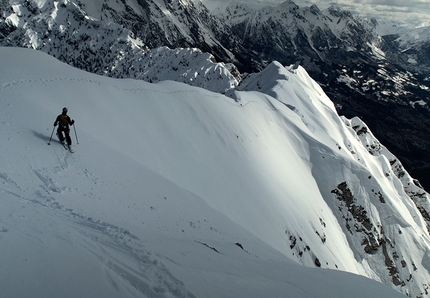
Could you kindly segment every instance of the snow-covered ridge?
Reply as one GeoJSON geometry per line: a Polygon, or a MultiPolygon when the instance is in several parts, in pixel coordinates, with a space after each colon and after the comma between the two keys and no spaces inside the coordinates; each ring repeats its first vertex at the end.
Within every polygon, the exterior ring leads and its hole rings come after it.
{"type": "MultiPolygon", "coordinates": [[[[310,163],[312,164],[312,174],[324,199],[331,207],[354,253],[355,259],[365,268],[366,274],[371,277],[374,272],[383,283],[404,287],[414,279],[412,271],[418,271],[414,262],[407,266],[404,257],[410,252],[410,239],[401,240],[406,217],[413,221],[420,227],[423,237],[427,238],[430,224],[429,207],[429,194],[422,189],[418,181],[414,180],[405,170],[397,158],[386,149],[373,135],[368,127],[358,118],[349,120],[344,117],[338,118],[333,104],[315,82],[308,77],[302,68],[286,71],[280,64],[272,63],[268,68],[259,74],[255,74],[246,78],[239,87],[243,90],[263,92],[276,98],[297,115],[311,135],[312,140],[318,140],[316,145],[308,145],[310,163]],[[409,215],[398,209],[396,196],[401,200],[404,207],[410,211],[415,210],[409,215]],[[346,160],[355,160],[347,166],[348,172],[343,167],[346,160]],[[381,260],[385,260],[385,269],[380,268],[381,260]],[[328,143],[330,148],[336,148],[329,152],[325,147],[328,143]],[[340,182],[335,188],[335,180],[340,182]],[[384,271],[389,274],[375,273],[384,271]],[[394,218],[400,219],[397,224],[394,218]],[[340,158],[344,154],[349,157],[340,158]],[[332,159],[328,163],[327,158],[332,159]],[[415,205],[411,205],[411,200],[415,205]]],[[[292,245],[301,256],[306,254],[306,241],[302,235],[288,232],[292,245]]],[[[324,229],[316,231],[322,242],[326,243],[329,234],[324,229]]],[[[426,288],[424,279],[422,288],[426,288]]],[[[427,258],[426,253],[422,257],[427,258]]]]}
{"type": "MultiPolygon", "coordinates": [[[[333,293],[354,297],[397,296],[371,284],[360,287],[362,279],[346,282],[344,273],[309,270],[297,264],[354,272],[381,281],[401,292],[417,296],[425,292],[429,239],[426,223],[406,192],[398,171],[392,171],[391,158],[357,119],[343,119],[338,116],[331,101],[303,69],[285,68],[274,62],[262,73],[245,80],[240,91],[230,94],[234,99],[202,89],[175,82],[148,83],[134,80],[117,80],[86,73],[69,67],[39,52],[15,48],[0,48],[0,68],[2,158],[0,162],[0,193],[8,205],[0,210],[0,228],[3,238],[13,237],[23,244],[16,248],[14,241],[4,241],[0,262],[11,277],[21,276],[35,266],[49,268],[50,256],[61,263],[64,250],[79,267],[73,271],[65,271],[68,280],[79,282],[96,298],[119,292],[122,297],[154,296],[158,294],[186,297],[229,297],[242,296],[303,297],[305,291],[309,297],[333,297],[333,293]],[[55,142],[47,146],[54,119],[64,105],[69,107],[70,115],[75,119],[80,143],[72,156],[55,142]],[[92,269],[89,280],[80,278],[89,264],[92,269]],[[23,222],[21,214],[33,222],[31,229],[23,222]],[[63,240],[62,233],[69,234],[75,245],[63,240]],[[39,255],[38,259],[31,258],[32,249],[39,255]],[[330,285],[323,287],[313,276],[330,285]],[[162,279],[153,279],[152,271],[162,279]],[[85,262],[77,262],[82,255],[85,262]],[[100,285],[99,293],[93,285],[100,285]]],[[[34,294],[29,286],[22,286],[20,279],[1,276],[2,288],[13,294],[20,290],[34,294]]],[[[36,289],[38,294],[58,294],[71,286],[61,280],[61,274],[50,275],[61,287],[36,289]]],[[[39,281],[44,275],[25,275],[24,280],[39,281]]],[[[421,198],[428,202],[428,195],[423,191],[421,198]]]]}

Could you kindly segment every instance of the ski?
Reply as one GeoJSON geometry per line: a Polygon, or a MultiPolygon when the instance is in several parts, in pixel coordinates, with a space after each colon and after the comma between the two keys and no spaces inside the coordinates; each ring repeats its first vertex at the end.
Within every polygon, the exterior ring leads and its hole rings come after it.
{"type": "Polygon", "coordinates": [[[65,141],[61,141],[58,132],[56,134],[59,141],[61,143],[65,150],[67,150],[72,153],[74,153],[74,152],[71,148],[65,141]]]}
{"type": "Polygon", "coordinates": [[[62,144],[65,149],[66,151],[67,149],[70,153],[74,153],[74,152],[71,147],[67,144],[63,142],[62,144]]]}

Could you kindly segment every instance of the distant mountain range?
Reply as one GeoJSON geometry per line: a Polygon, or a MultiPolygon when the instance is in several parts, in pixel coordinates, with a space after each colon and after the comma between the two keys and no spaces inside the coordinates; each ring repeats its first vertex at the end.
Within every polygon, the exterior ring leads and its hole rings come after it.
{"type": "Polygon", "coordinates": [[[320,85],[335,103],[340,113],[348,117],[359,116],[370,126],[375,134],[394,154],[400,158],[413,176],[418,178],[426,189],[430,189],[430,106],[430,55],[429,28],[382,36],[377,33],[388,27],[375,20],[368,21],[333,6],[322,12],[315,4],[309,7],[299,7],[292,1],[286,1],[276,7],[266,7],[256,10],[241,4],[228,4],[224,11],[210,12],[201,2],[158,0],[142,1],[138,0],[76,1],[28,1],[18,4],[12,1],[2,0],[0,4],[0,45],[27,47],[47,52],[60,60],[85,70],[114,77],[131,77],[153,82],[164,79],[176,80],[224,93],[236,87],[248,73],[258,72],[275,60],[284,65],[301,64],[320,85]],[[169,60],[171,66],[167,69],[157,63],[155,56],[169,60]],[[196,69],[190,69],[189,60],[201,60],[196,69]]]}

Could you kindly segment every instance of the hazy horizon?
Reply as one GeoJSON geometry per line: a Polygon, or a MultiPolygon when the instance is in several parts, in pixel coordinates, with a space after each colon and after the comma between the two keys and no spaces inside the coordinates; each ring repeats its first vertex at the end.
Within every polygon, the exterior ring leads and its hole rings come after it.
{"type": "MultiPolygon", "coordinates": [[[[294,0],[293,2],[302,7],[306,7],[315,4],[321,9],[325,9],[333,5],[337,5],[342,9],[351,11],[351,13],[359,15],[366,18],[375,18],[379,21],[389,20],[390,21],[403,22],[414,27],[430,26],[430,1],[426,0],[419,0],[405,1],[395,0],[391,1],[383,0],[357,0],[359,1],[347,0],[294,0]]],[[[249,1],[241,0],[234,0],[238,2],[246,3],[249,7],[261,7],[267,5],[277,5],[286,1],[284,0],[253,0],[249,1]]],[[[215,8],[219,4],[232,2],[232,0],[200,0],[211,9],[215,8]]]]}

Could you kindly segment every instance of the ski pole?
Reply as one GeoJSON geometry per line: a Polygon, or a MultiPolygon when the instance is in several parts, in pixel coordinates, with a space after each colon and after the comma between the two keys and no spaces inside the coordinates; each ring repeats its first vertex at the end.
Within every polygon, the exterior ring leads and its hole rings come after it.
{"type": "Polygon", "coordinates": [[[48,144],[49,146],[52,139],[53,133],[55,129],[55,125],[52,131],[51,136],[49,140],[48,144]]]}
{"type": "Polygon", "coordinates": [[[73,126],[74,130],[77,143],[78,145],[79,143],[76,131],[75,124],[73,124],[73,126]]]}

